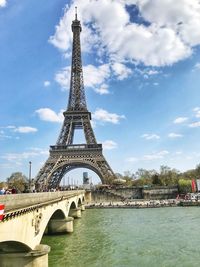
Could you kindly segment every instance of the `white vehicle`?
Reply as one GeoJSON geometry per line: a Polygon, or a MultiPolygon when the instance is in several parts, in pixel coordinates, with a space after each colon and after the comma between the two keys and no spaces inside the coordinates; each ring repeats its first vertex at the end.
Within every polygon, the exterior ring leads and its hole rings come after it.
{"type": "Polygon", "coordinates": [[[188,199],[191,200],[200,200],[200,193],[188,193],[187,196],[188,199]]]}

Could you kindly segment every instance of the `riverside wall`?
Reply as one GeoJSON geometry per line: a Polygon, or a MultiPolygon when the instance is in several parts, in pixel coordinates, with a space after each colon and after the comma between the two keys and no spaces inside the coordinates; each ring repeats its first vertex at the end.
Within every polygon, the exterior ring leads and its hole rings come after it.
{"type": "Polygon", "coordinates": [[[157,200],[166,199],[171,199],[176,198],[176,197],[178,193],[178,188],[176,187],[161,186],[157,187],[148,188],[140,187],[119,187],[108,189],[103,189],[93,190],[92,193],[92,202],[97,202],[101,203],[106,202],[112,202],[129,200],[136,199],[143,199],[148,200],[146,199],[152,200],[159,199],[157,200]]]}
{"type": "Polygon", "coordinates": [[[93,190],[91,193],[91,202],[103,203],[104,202],[117,202],[122,200],[121,197],[122,196],[118,196],[109,191],[101,190],[93,190]]]}
{"type": "Polygon", "coordinates": [[[164,199],[172,199],[176,198],[176,197],[178,193],[178,187],[176,186],[170,186],[172,187],[164,186],[159,186],[161,187],[145,188],[143,190],[143,198],[146,199],[159,199],[157,200],[164,199]]]}

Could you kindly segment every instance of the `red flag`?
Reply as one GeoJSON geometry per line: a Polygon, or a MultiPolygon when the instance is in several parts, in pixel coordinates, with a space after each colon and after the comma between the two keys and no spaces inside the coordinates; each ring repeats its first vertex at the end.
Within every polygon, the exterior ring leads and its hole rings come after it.
{"type": "Polygon", "coordinates": [[[196,183],[195,179],[192,179],[191,185],[192,189],[192,192],[196,192],[196,183]]]}
{"type": "Polygon", "coordinates": [[[0,204],[0,221],[3,220],[4,216],[4,212],[5,206],[4,204],[0,204]]]}

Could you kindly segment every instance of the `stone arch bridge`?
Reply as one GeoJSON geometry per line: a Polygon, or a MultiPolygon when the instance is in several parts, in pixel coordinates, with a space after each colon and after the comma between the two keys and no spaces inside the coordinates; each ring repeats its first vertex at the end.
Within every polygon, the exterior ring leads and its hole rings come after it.
{"type": "Polygon", "coordinates": [[[10,195],[0,196],[0,203],[4,203],[7,206],[3,221],[0,222],[0,266],[5,267],[12,267],[16,266],[21,267],[25,266],[40,267],[48,267],[48,252],[51,250],[49,246],[40,244],[42,238],[44,234],[52,234],[73,232],[73,220],[81,217],[81,213],[85,208],[84,203],[90,201],[90,192],[86,192],[82,190],[80,191],[73,191],[53,192],[28,194],[10,195]]]}

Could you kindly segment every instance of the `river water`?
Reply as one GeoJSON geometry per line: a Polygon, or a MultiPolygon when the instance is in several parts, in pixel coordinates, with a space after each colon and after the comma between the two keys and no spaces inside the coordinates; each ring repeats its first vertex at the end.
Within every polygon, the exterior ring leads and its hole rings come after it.
{"type": "Polygon", "coordinates": [[[200,266],[200,209],[196,207],[182,208],[177,207],[173,208],[131,209],[95,209],[87,210],[82,214],[82,218],[75,220],[74,231],[72,234],[53,236],[45,236],[41,243],[46,244],[51,246],[51,251],[49,255],[49,267],[193,267],[200,266]]]}

